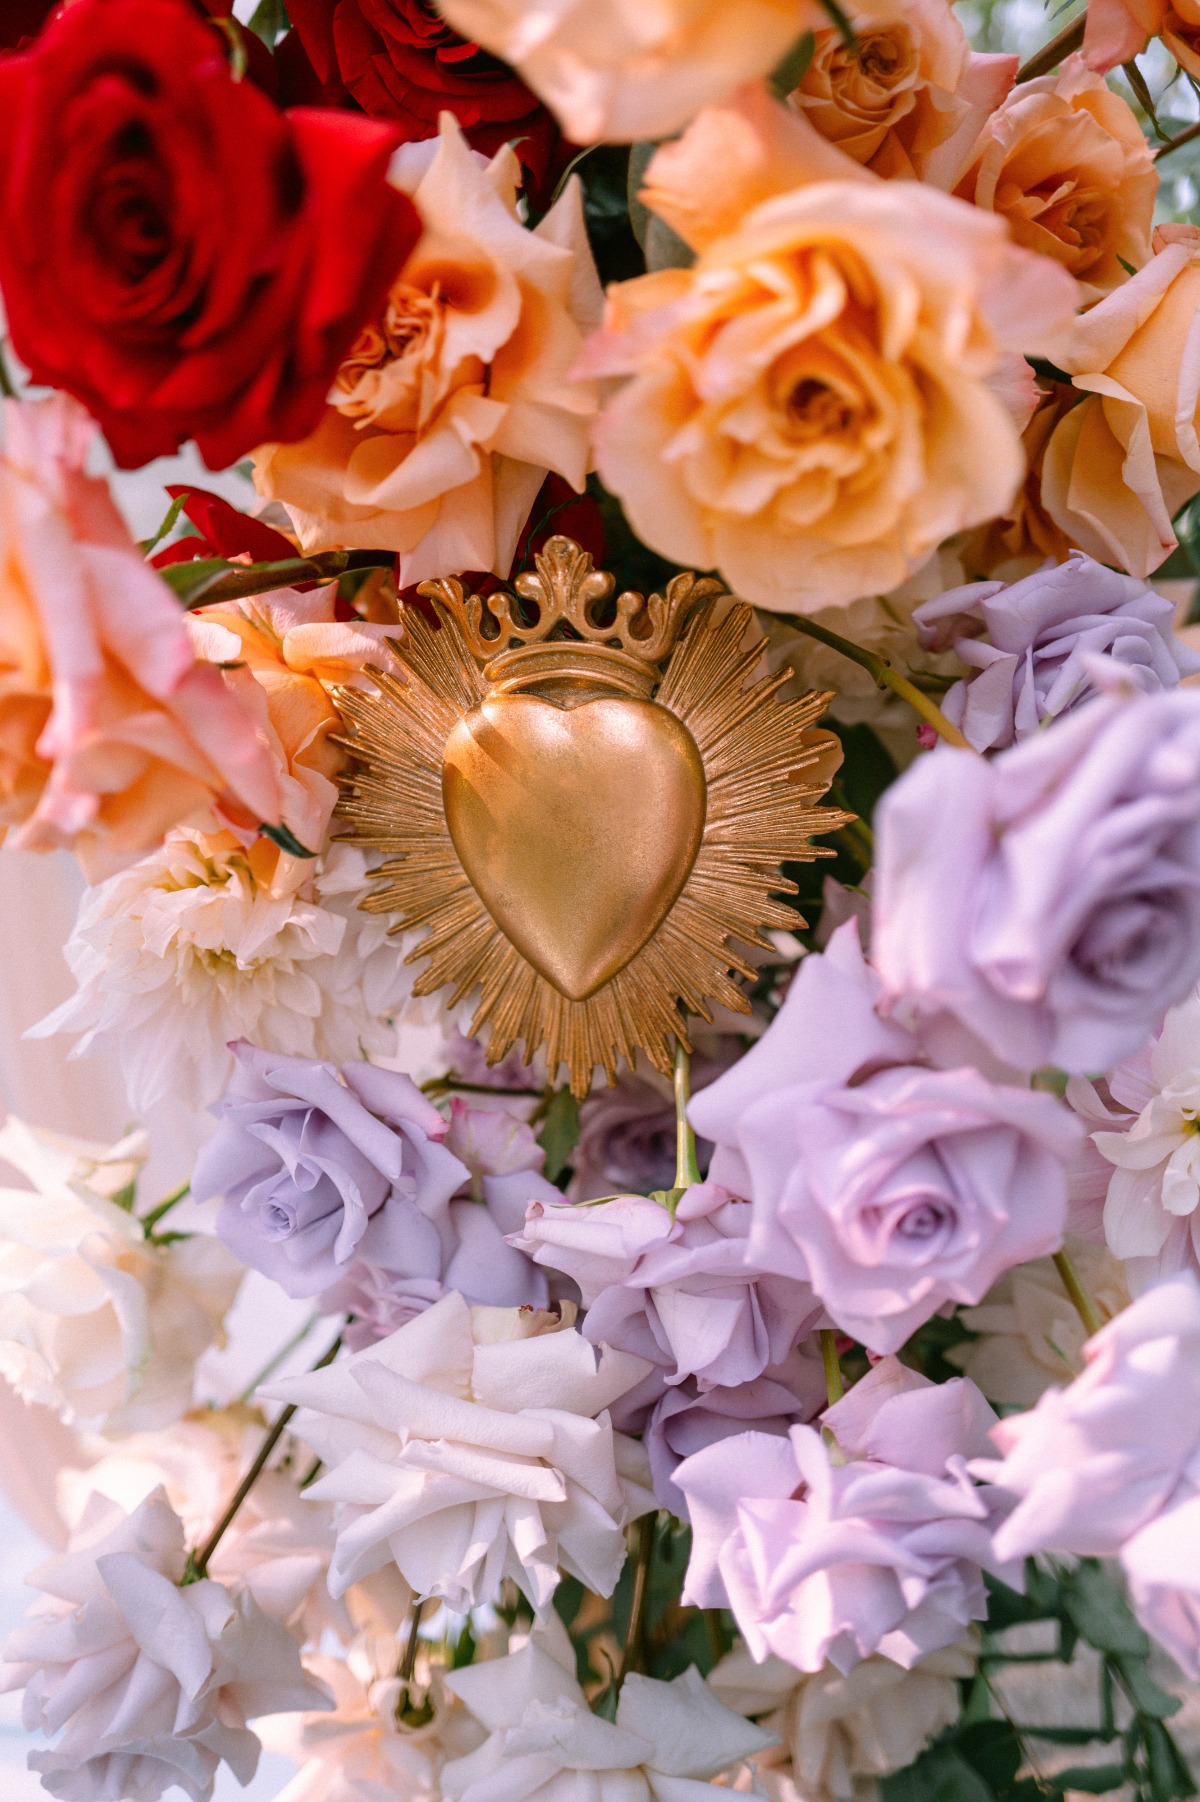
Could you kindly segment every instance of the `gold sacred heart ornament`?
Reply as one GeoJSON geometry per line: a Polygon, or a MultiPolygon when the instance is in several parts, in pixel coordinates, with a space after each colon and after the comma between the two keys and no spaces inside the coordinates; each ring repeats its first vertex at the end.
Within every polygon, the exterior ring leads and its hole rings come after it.
{"type": "Polygon", "coordinates": [[[818,805],[841,759],[837,739],[813,727],[830,696],[778,697],[790,671],[753,679],[760,648],[744,644],[754,615],[712,579],[680,574],[658,595],[623,594],[574,542],[557,536],[514,583],[516,594],[469,595],[454,577],[421,586],[437,622],[406,608],[393,647],[404,675],[372,671],[373,691],[339,691],[352,763],[339,806],[353,842],[384,855],[363,908],[393,915],[392,933],[424,932],[408,960],[429,959],[413,993],[451,987],[450,1006],[478,991],[472,1034],[488,1026],[487,1060],[496,1064],[521,1040],[527,1060],[544,1042],[551,1081],[564,1062],[574,1094],[586,1095],[598,1064],[613,1082],[619,1057],[632,1063],[639,1048],[667,1073],[688,1013],[712,1020],[711,1003],[749,1012],[742,987],[756,973],[730,941],[770,950],[764,928],[797,926],[797,913],[775,897],[796,890],[779,865],[832,854],[811,837],[846,823],[848,815],[818,805]]]}
{"type": "Polygon", "coordinates": [[[694,740],[677,717],[651,701],[619,698],[593,700],[568,711],[528,694],[503,694],[483,702],[452,729],[444,754],[443,789],[447,826],[464,870],[494,921],[531,965],[564,996],[578,1003],[596,992],[631,961],[660,926],[692,870],[706,817],[704,767],[694,740]]]}

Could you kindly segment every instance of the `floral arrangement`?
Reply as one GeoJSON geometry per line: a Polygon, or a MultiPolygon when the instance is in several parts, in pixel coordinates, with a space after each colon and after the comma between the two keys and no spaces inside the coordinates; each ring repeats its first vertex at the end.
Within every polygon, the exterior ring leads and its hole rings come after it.
{"type": "MultiPolygon", "coordinates": [[[[35,1029],[119,1064],[138,1125],[108,1148],[7,1120],[0,1140],[0,1376],[53,1430],[45,1503],[61,1533],[0,1670],[38,1741],[29,1764],[62,1802],[210,1802],[222,1767],[248,1784],[264,1744],[296,1760],[278,1802],[700,1802],[704,1788],[791,1802],[1024,1802],[1094,1793],[1176,1802],[1197,1788],[1169,1723],[1200,1662],[1200,662],[1191,616],[1200,539],[1200,236],[1185,147],[1200,140],[1200,15],[1193,0],[1089,0],[1020,64],[985,6],[964,18],[938,0],[261,0],[22,0],[1,10],[0,829],[14,852],[73,851],[89,884],[66,950],[76,992],[35,1029]],[[362,774],[374,709],[435,706],[414,672],[437,664],[454,692],[451,611],[533,634],[523,607],[566,567],[625,624],[715,607],[706,663],[687,639],[697,709],[725,684],[703,748],[714,795],[726,734],[784,785],[730,791],[695,828],[725,845],[686,892],[718,920],[715,990],[674,1011],[667,1055],[619,1021],[612,1069],[515,1025],[471,935],[492,891],[387,918],[388,845],[422,881],[416,811],[369,830],[380,793],[362,774]],[[297,1342],[268,1354],[239,1401],[206,1400],[202,1377],[240,1293],[301,1310],[297,1342]],[[242,505],[190,480],[166,488],[160,531],[136,542],[103,469],[146,470],[191,443],[211,471],[243,469],[242,505]],[[206,1118],[189,1183],[165,1198],[147,1189],[145,1123],[165,1101],[206,1118]],[[1059,1664],[1096,1682],[1092,1714],[1024,1719],[1013,1673],[1059,1664]]],[[[631,760],[606,805],[654,774],[631,760]]]]}

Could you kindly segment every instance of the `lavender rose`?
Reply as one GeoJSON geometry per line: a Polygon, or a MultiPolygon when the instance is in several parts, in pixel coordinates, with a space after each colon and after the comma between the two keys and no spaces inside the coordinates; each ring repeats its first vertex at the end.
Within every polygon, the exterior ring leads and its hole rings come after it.
{"type": "Polygon", "coordinates": [[[747,1431],[785,1437],[793,1425],[812,1422],[825,1406],[827,1398],[823,1364],[815,1335],[811,1335],[778,1366],[770,1366],[755,1378],[732,1387],[702,1389],[694,1379],[666,1388],[645,1417],[631,1418],[627,1402],[637,1397],[638,1389],[614,1405],[614,1424],[623,1430],[640,1432],[646,1449],[654,1492],[659,1505],[684,1520],[689,1518],[687,1498],[673,1478],[682,1461],[703,1448],[747,1431]]]}
{"type": "Polygon", "coordinates": [[[1068,1190],[1067,1165],[1083,1135],[1079,1124],[1053,1096],[991,1083],[974,1069],[930,1070],[920,1041],[880,1021],[875,1009],[877,986],[858,949],[856,924],[838,931],[825,955],[807,958],[776,1020],[748,1056],[693,1103],[691,1113],[719,1143],[714,1168],[740,1167],[754,1209],[747,1257],[774,1282],[810,1283],[836,1323],[875,1351],[893,1352],[946,1301],[977,1302],[1007,1268],[1059,1247],[1064,1229],[1068,1190]]]}
{"type": "Polygon", "coordinates": [[[990,1084],[974,1070],[932,1071],[909,1065],[880,1072],[851,1087],[823,1086],[783,1088],[746,1111],[738,1123],[738,1142],[750,1172],[755,1213],[750,1252],[761,1263],[809,1280],[837,1324],[876,1352],[894,1351],[945,1302],[976,1303],[1008,1268],[1057,1249],[1063,1237],[1068,1195],[1067,1164],[1083,1134],[1053,1096],[990,1084]]]}
{"type": "Polygon", "coordinates": [[[776,1274],[746,1257],[751,1208],[714,1184],[697,1184],[686,1190],[672,1216],[657,1200],[627,1195],[597,1205],[530,1207],[522,1233],[510,1242],[540,1264],[567,1274],[578,1284],[587,1312],[583,1330],[590,1341],[633,1352],[662,1371],[664,1384],[676,1384],[694,1376],[702,1390],[744,1384],[787,1357],[801,1334],[818,1323],[822,1311],[806,1284],[776,1274]]]}
{"type": "Polygon", "coordinates": [[[217,1233],[240,1259],[274,1279],[292,1297],[312,1296],[332,1286],[356,1258],[381,1269],[437,1277],[443,1266],[442,1240],[450,1198],[470,1177],[466,1166],[440,1143],[448,1125],[407,1076],[364,1063],[347,1064],[340,1073],[330,1064],[268,1053],[243,1042],[235,1046],[236,1072],[217,1113],[221,1127],[199,1154],[191,1188],[197,1201],[221,1199],[217,1233]]]}
{"type": "Polygon", "coordinates": [[[956,656],[973,673],[950,689],[941,705],[977,750],[1003,749],[1097,694],[1090,659],[1102,655],[1114,661],[1141,692],[1151,693],[1177,686],[1183,676],[1200,672],[1200,657],[1173,634],[1173,605],[1143,582],[1110,569],[1076,550],[1064,564],[1042,569],[1016,583],[980,582],[956,588],[917,608],[913,616],[926,648],[941,649],[952,640],[956,656]]]}
{"type": "Polygon", "coordinates": [[[884,797],[877,814],[877,861],[872,954],[898,1017],[911,1023],[931,1015],[951,1016],[1008,1064],[1029,1072],[1050,1063],[1081,1074],[1104,1070],[1134,1049],[1200,976],[1200,692],[1179,689],[1149,696],[1109,693],[991,760],[945,746],[911,767],[884,797]]]}
{"type": "Polygon", "coordinates": [[[816,1430],[796,1425],[785,1439],[750,1431],[708,1447],[682,1462],[675,1476],[689,1503],[694,1537],[683,1600],[701,1606],[730,1606],[755,1660],[774,1652],[800,1671],[817,1671],[830,1662],[844,1674],[877,1651],[908,1669],[924,1654],[962,1639],[969,1622],[986,1614],[982,1569],[1019,1583],[1019,1567],[998,1567],[991,1536],[1001,1505],[997,1492],[971,1484],[963,1460],[984,1447],[995,1416],[976,1387],[964,1378],[936,1386],[889,1358],[878,1365],[823,1417],[841,1455],[835,1460],[816,1430]]]}

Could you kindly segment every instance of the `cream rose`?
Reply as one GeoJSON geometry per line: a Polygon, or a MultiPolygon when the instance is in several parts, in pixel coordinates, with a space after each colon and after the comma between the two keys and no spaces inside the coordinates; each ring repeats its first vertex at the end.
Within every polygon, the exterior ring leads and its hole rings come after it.
{"type": "Polygon", "coordinates": [[[298,443],[266,446],[256,454],[255,480],[260,492],[285,503],[305,552],[336,546],[384,547],[399,552],[401,586],[463,570],[488,570],[505,577],[539,488],[551,469],[581,491],[589,465],[589,430],[598,399],[593,383],[570,378],[586,332],[598,322],[603,304],[584,226],[579,185],[573,180],[534,231],[527,230],[516,213],[520,164],[507,147],[489,163],[469,148],[455,120],[443,113],[439,140],[402,146],[393,163],[393,180],[412,193],[425,224],[424,234],[393,285],[384,317],[363,333],[336,377],[330,405],[314,433],[298,443]]]}
{"type": "MultiPolygon", "coordinates": [[[[553,111],[572,142],[656,140],[678,131],[701,107],[722,101],[745,81],[767,75],[806,30],[818,31],[829,24],[829,14],[814,0],[657,0],[653,6],[638,5],[635,0],[441,0],[439,11],[457,31],[517,67],[525,81],[553,111]]],[[[872,17],[895,18],[902,10],[902,0],[875,0],[867,9],[872,17]]]]}
{"type": "Polygon", "coordinates": [[[829,22],[814,34],[813,56],[790,100],[824,138],[880,176],[927,180],[945,189],[953,186],[981,126],[1011,87],[1018,60],[1015,56],[974,54],[948,0],[911,0],[895,17],[873,17],[871,8],[847,8],[856,41],[850,45],[829,22]]]}
{"type": "Polygon", "coordinates": [[[1073,346],[1057,360],[1087,397],[1060,420],[1045,451],[1041,495],[1046,512],[1071,541],[1097,559],[1144,578],[1158,568],[1177,543],[1171,519],[1200,486],[1200,230],[1189,225],[1157,228],[1150,262],[1077,321],[1073,346]]]}
{"type": "Polygon", "coordinates": [[[811,611],[896,587],[949,535],[1002,513],[1011,503],[1025,471],[1018,425],[989,383],[1003,375],[1005,352],[1059,348],[1076,304],[1077,284],[1056,264],[1010,245],[1003,222],[918,183],[885,185],[866,179],[808,185],[758,202],[733,232],[707,245],[691,270],[667,270],[610,288],[606,328],[591,345],[591,372],[629,377],[597,422],[597,463],[606,486],[619,496],[639,538],[682,565],[720,569],[733,588],[757,605],[784,611],[811,611]]]}
{"type": "Polygon", "coordinates": [[[1078,279],[1085,298],[1093,300],[1126,281],[1129,266],[1140,267],[1150,256],[1150,232],[1158,181],[1150,148],[1128,103],[1073,55],[1056,74],[1024,83],[987,119],[969,169],[956,190],[961,197],[1007,218],[1015,241],[1058,261],[1078,279]]]}
{"type": "Polygon", "coordinates": [[[973,1675],[979,1658],[975,1642],[965,1640],[925,1655],[909,1670],[878,1654],[865,1659],[845,1676],[831,1664],[812,1674],[803,1674],[774,1655],[757,1664],[740,1643],[710,1674],[709,1686],[726,1705],[758,1720],[782,1742],[778,1750],[764,1754],[760,1777],[773,1802],[862,1802],[878,1794],[874,1780],[910,1766],[932,1738],[956,1721],[961,1709],[959,1682],[973,1675]]]}
{"type": "Polygon", "coordinates": [[[68,1424],[120,1432],[159,1428],[177,1418],[191,1405],[195,1362],[204,1350],[223,1339],[222,1319],[233,1302],[243,1270],[218,1242],[202,1236],[158,1246],[147,1241],[139,1221],[112,1199],[114,1174],[125,1184],[134,1176],[145,1150],[137,1134],[111,1150],[56,1138],[10,1118],[0,1131],[0,1159],[23,1174],[33,1188],[4,1190],[0,1258],[0,1372],[23,1399],[53,1408],[68,1424]]]}

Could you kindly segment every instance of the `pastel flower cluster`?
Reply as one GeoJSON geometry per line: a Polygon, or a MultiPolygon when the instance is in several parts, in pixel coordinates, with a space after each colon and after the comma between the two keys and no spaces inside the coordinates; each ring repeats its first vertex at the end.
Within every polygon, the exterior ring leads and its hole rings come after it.
{"type": "MultiPolygon", "coordinates": [[[[1198,0],[1096,0],[1041,48],[997,44],[1013,8],[971,23],[938,0],[298,0],[234,12],[228,0],[22,0],[0,17],[0,829],[7,853],[73,851],[88,883],[64,954],[74,985],[31,1033],[109,1063],[129,1095],[108,1147],[8,1118],[0,1142],[0,1486],[49,1545],[0,1671],[37,1743],[29,1765],[61,1802],[210,1802],[225,1775],[249,1783],[263,1743],[295,1762],[278,1802],[702,1802],[705,1789],[788,1802],[879,1802],[882,1785],[948,1802],[1084,1788],[1175,1802],[1189,1791],[1151,1641],[1200,1684],[1200,905],[1200,231],[1183,165],[1200,77],[1198,0]],[[609,570],[635,640],[681,568],[714,574],[746,604],[743,643],[694,660],[698,687],[759,668],[835,727],[811,735],[838,808],[812,842],[829,873],[776,863],[769,804],[815,776],[778,756],[769,715],[739,722],[765,749],[741,873],[696,876],[715,919],[740,917],[742,875],[796,905],[730,952],[723,1005],[706,1014],[678,971],[678,1054],[563,1088],[557,1051],[488,1039],[520,997],[487,995],[472,927],[391,929],[375,879],[425,869],[418,809],[455,827],[437,760],[482,691],[434,620],[438,594],[508,595],[518,637],[552,536],[609,570]],[[1064,1658],[1082,1637],[1101,1664],[1100,1726],[1046,1728],[1089,1748],[1087,1773],[1043,1774],[998,1682],[1013,1621],[1055,1623],[1064,1658]],[[431,736],[431,779],[376,854],[349,835],[363,791],[355,717],[385,697],[431,736]],[[461,930],[464,991],[426,994],[410,960],[461,930]],[[429,721],[412,646],[442,661],[458,708],[429,721]],[[189,1178],[164,1196],[147,1187],[161,1161],[189,1178]]],[[[705,841],[720,839],[720,745],[700,696],[705,841]]],[[[535,706],[586,726],[596,694],[539,676],[535,706]]],[[[660,716],[670,652],[610,717],[660,716]]],[[[608,634],[608,591],[590,582],[588,632],[608,634]]],[[[517,665],[484,647],[473,662],[501,687],[517,665]]],[[[603,983],[617,1045],[637,1036],[603,983]]],[[[490,908],[463,855],[460,898],[490,908]]]]}

